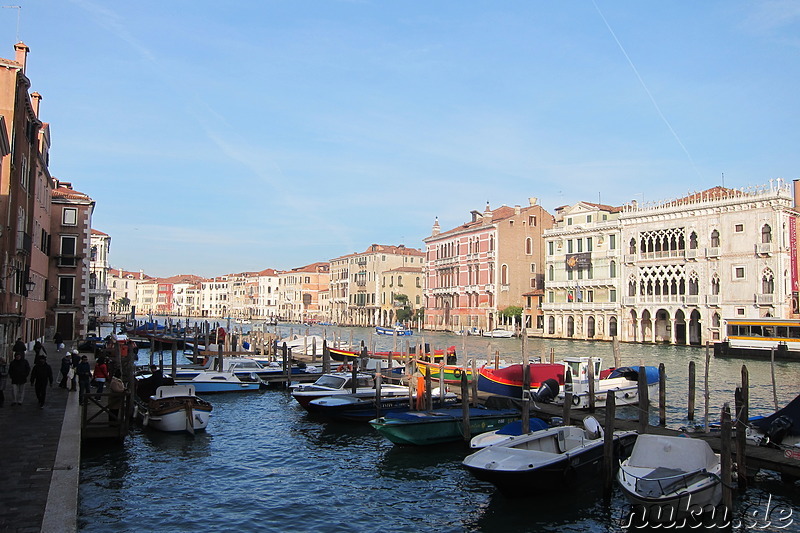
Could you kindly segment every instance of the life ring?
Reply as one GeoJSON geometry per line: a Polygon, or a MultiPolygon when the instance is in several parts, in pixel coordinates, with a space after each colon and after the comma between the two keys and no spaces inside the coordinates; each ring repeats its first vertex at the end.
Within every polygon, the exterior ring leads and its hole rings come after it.
{"type": "Polygon", "coordinates": [[[337,368],[337,372],[341,372],[350,371],[352,370],[348,363],[343,363],[337,368]]]}
{"type": "Polygon", "coordinates": [[[453,370],[454,377],[460,379],[462,372],[461,368],[458,368],[458,367],[453,370]]]}
{"type": "Polygon", "coordinates": [[[572,403],[577,406],[578,405],[580,404],[581,400],[579,395],[573,395],[572,399],[572,403]]]}

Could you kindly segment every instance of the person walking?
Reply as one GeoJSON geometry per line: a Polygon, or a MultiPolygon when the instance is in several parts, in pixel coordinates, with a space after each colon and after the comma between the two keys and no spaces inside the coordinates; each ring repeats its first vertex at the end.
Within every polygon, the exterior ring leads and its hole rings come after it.
{"type": "Polygon", "coordinates": [[[59,388],[68,388],[68,376],[70,371],[73,367],[71,354],[67,353],[62,357],[60,369],[61,379],[59,383],[59,388]]]}
{"type": "Polygon", "coordinates": [[[8,375],[8,366],[4,357],[0,359],[0,407],[3,407],[5,398],[4,394],[4,390],[8,375]]]}
{"type": "Polygon", "coordinates": [[[105,383],[109,376],[108,367],[105,361],[105,358],[101,357],[96,360],[97,361],[94,370],[94,380],[96,383],[97,388],[96,392],[99,394],[103,392],[105,383]]]}
{"type": "Polygon", "coordinates": [[[35,354],[35,358],[34,360],[35,362],[37,358],[42,355],[42,353],[47,356],[47,352],[43,344],[38,340],[36,340],[33,349],[35,354]]]}
{"type": "Polygon", "coordinates": [[[12,405],[21,405],[24,400],[25,386],[31,370],[29,363],[24,357],[24,352],[15,351],[14,355],[14,359],[9,366],[9,374],[12,384],[12,405]]]}
{"type": "Polygon", "coordinates": [[[80,401],[83,402],[85,394],[89,392],[90,383],[92,375],[91,368],[88,361],[88,357],[84,355],[85,356],[81,356],[80,361],[77,366],[76,373],[78,378],[79,386],[80,401]]]}
{"type": "Polygon", "coordinates": [[[57,331],[54,336],[54,341],[53,341],[56,346],[57,351],[59,351],[64,348],[63,343],[63,338],[62,334],[58,331],[57,331]]]}
{"type": "Polygon", "coordinates": [[[44,408],[46,398],[47,386],[52,386],[53,380],[53,375],[52,370],[46,360],[46,356],[40,356],[35,359],[35,363],[31,373],[31,377],[30,381],[34,386],[40,409],[44,408]]]}
{"type": "Polygon", "coordinates": [[[12,350],[15,354],[17,353],[21,353],[23,357],[23,359],[27,350],[26,344],[23,342],[21,338],[17,338],[12,348],[12,350]]]}
{"type": "Polygon", "coordinates": [[[81,357],[77,349],[73,349],[71,355],[69,351],[67,354],[71,357],[71,361],[73,370],[73,375],[71,380],[70,391],[76,391],[77,389],[78,378],[77,377],[77,368],[81,361],[81,357]]]}

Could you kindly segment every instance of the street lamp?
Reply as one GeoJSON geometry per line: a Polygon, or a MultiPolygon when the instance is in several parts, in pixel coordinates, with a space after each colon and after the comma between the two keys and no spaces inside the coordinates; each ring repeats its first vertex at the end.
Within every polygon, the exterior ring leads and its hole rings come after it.
{"type": "Polygon", "coordinates": [[[25,287],[26,295],[34,291],[36,285],[34,281],[30,280],[26,281],[24,285],[25,287]]]}

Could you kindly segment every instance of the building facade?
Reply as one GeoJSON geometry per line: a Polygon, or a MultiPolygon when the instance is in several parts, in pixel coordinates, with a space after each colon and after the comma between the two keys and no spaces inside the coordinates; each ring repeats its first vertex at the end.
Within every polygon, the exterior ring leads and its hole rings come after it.
{"type": "Polygon", "coordinates": [[[796,202],[797,182],[792,186],[781,180],[771,180],[769,184],[739,189],[716,187],[679,198],[642,205],[635,202],[621,206],[617,219],[594,225],[585,221],[588,211],[574,208],[564,215],[583,227],[569,232],[567,222],[548,234],[548,248],[553,243],[553,254],[548,256],[547,302],[544,306],[547,336],[582,339],[609,339],[618,334],[621,341],[697,345],[723,339],[725,318],[790,317],[796,304],[797,267],[796,222],[798,213],[796,202]],[[578,239],[584,239],[584,256],[576,256],[578,239]],[[572,239],[574,253],[558,249],[558,242],[567,247],[572,239]],[[593,238],[591,254],[586,256],[586,238],[593,238]],[[574,279],[567,279],[571,269],[574,279]],[[551,266],[554,279],[550,280],[551,266]]]}
{"type": "Polygon", "coordinates": [[[434,225],[432,235],[423,240],[426,244],[425,329],[457,331],[467,328],[492,329],[508,322],[497,314],[510,307],[528,308],[523,316],[529,323],[521,324],[530,329],[541,327],[542,319],[538,304],[527,306],[531,298],[531,291],[541,287],[543,281],[542,268],[544,261],[543,232],[553,227],[553,216],[540,206],[535,198],[529,198],[529,206],[501,207],[493,210],[487,205],[483,212],[472,211],[470,221],[455,228],[442,232],[437,219],[434,225]]]}
{"type": "Polygon", "coordinates": [[[89,329],[92,329],[98,320],[107,320],[111,313],[111,291],[108,284],[110,268],[109,257],[111,240],[110,236],[96,229],[92,229],[90,241],[89,286],[88,307],[87,311],[89,322],[89,329]]]}
{"type": "Polygon", "coordinates": [[[330,284],[330,264],[326,262],[318,262],[279,273],[278,313],[281,319],[290,322],[301,322],[324,321],[326,317],[322,315],[320,303],[320,292],[327,292],[330,284]]]}

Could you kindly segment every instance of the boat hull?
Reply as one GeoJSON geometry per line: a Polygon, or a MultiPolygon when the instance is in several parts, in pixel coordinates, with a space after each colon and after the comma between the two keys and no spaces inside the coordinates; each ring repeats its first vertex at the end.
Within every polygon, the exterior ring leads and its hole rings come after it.
{"type": "MultiPolygon", "coordinates": [[[[478,381],[478,390],[491,394],[516,398],[522,398],[523,386],[522,381],[523,365],[518,364],[496,369],[484,366],[479,370],[478,381]]],[[[530,388],[535,391],[546,379],[555,379],[561,387],[564,382],[564,368],[563,364],[534,363],[530,365],[530,388]]]]}
{"type": "MultiPolygon", "coordinates": [[[[337,420],[355,422],[368,422],[375,418],[379,406],[381,416],[411,411],[411,402],[416,403],[416,399],[410,400],[408,395],[383,397],[378,405],[374,398],[355,397],[351,395],[340,395],[322,398],[309,402],[306,409],[313,414],[337,420]]],[[[456,395],[451,393],[445,397],[445,407],[454,407],[458,405],[456,395]]],[[[440,399],[434,396],[433,401],[434,406],[440,406],[440,399]]]]}
{"type": "MultiPolygon", "coordinates": [[[[506,497],[524,496],[534,494],[548,494],[559,489],[584,484],[589,481],[601,479],[603,460],[603,439],[601,438],[589,445],[563,454],[552,454],[552,458],[537,464],[535,460],[529,460],[523,455],[520,459],[521,464],[514,468],[494,467],[490,464],[478,464],[465,459],[464,465],[476,478],[493,484],[506,497]]],[[[618,464],[618,459],[628,456],[637,436],[633,432],[614,436],[614,464],[618,464]]],[[[504,446],[500,445],[492,449],[486,448],[482,454],[489,458],[498,452],[503,450],[504,446]]]]}
{"type": "Polygon", "coordinates": [[[376,329],[376,333],[380,335],[395,336],[393,335],[402,336],[408,336],[413,335],[413,330],[409,329],[398,329],[382,327],[377,326],[376,329]]]}
{"type": "MultiPolygon", "coordinates": [[[[370,423],[376,430],[393,443],[401,445],[430,445],[463,440],[463,418],[462,409],[445,409],[428,412],[412,412],[391,414],[378,419],[371,420],[370,423]]],[[[497,430],[519,418],[519,412],[515,410],[493,410],[470,408],[469,422],[471,435],[497,430]]]]}

